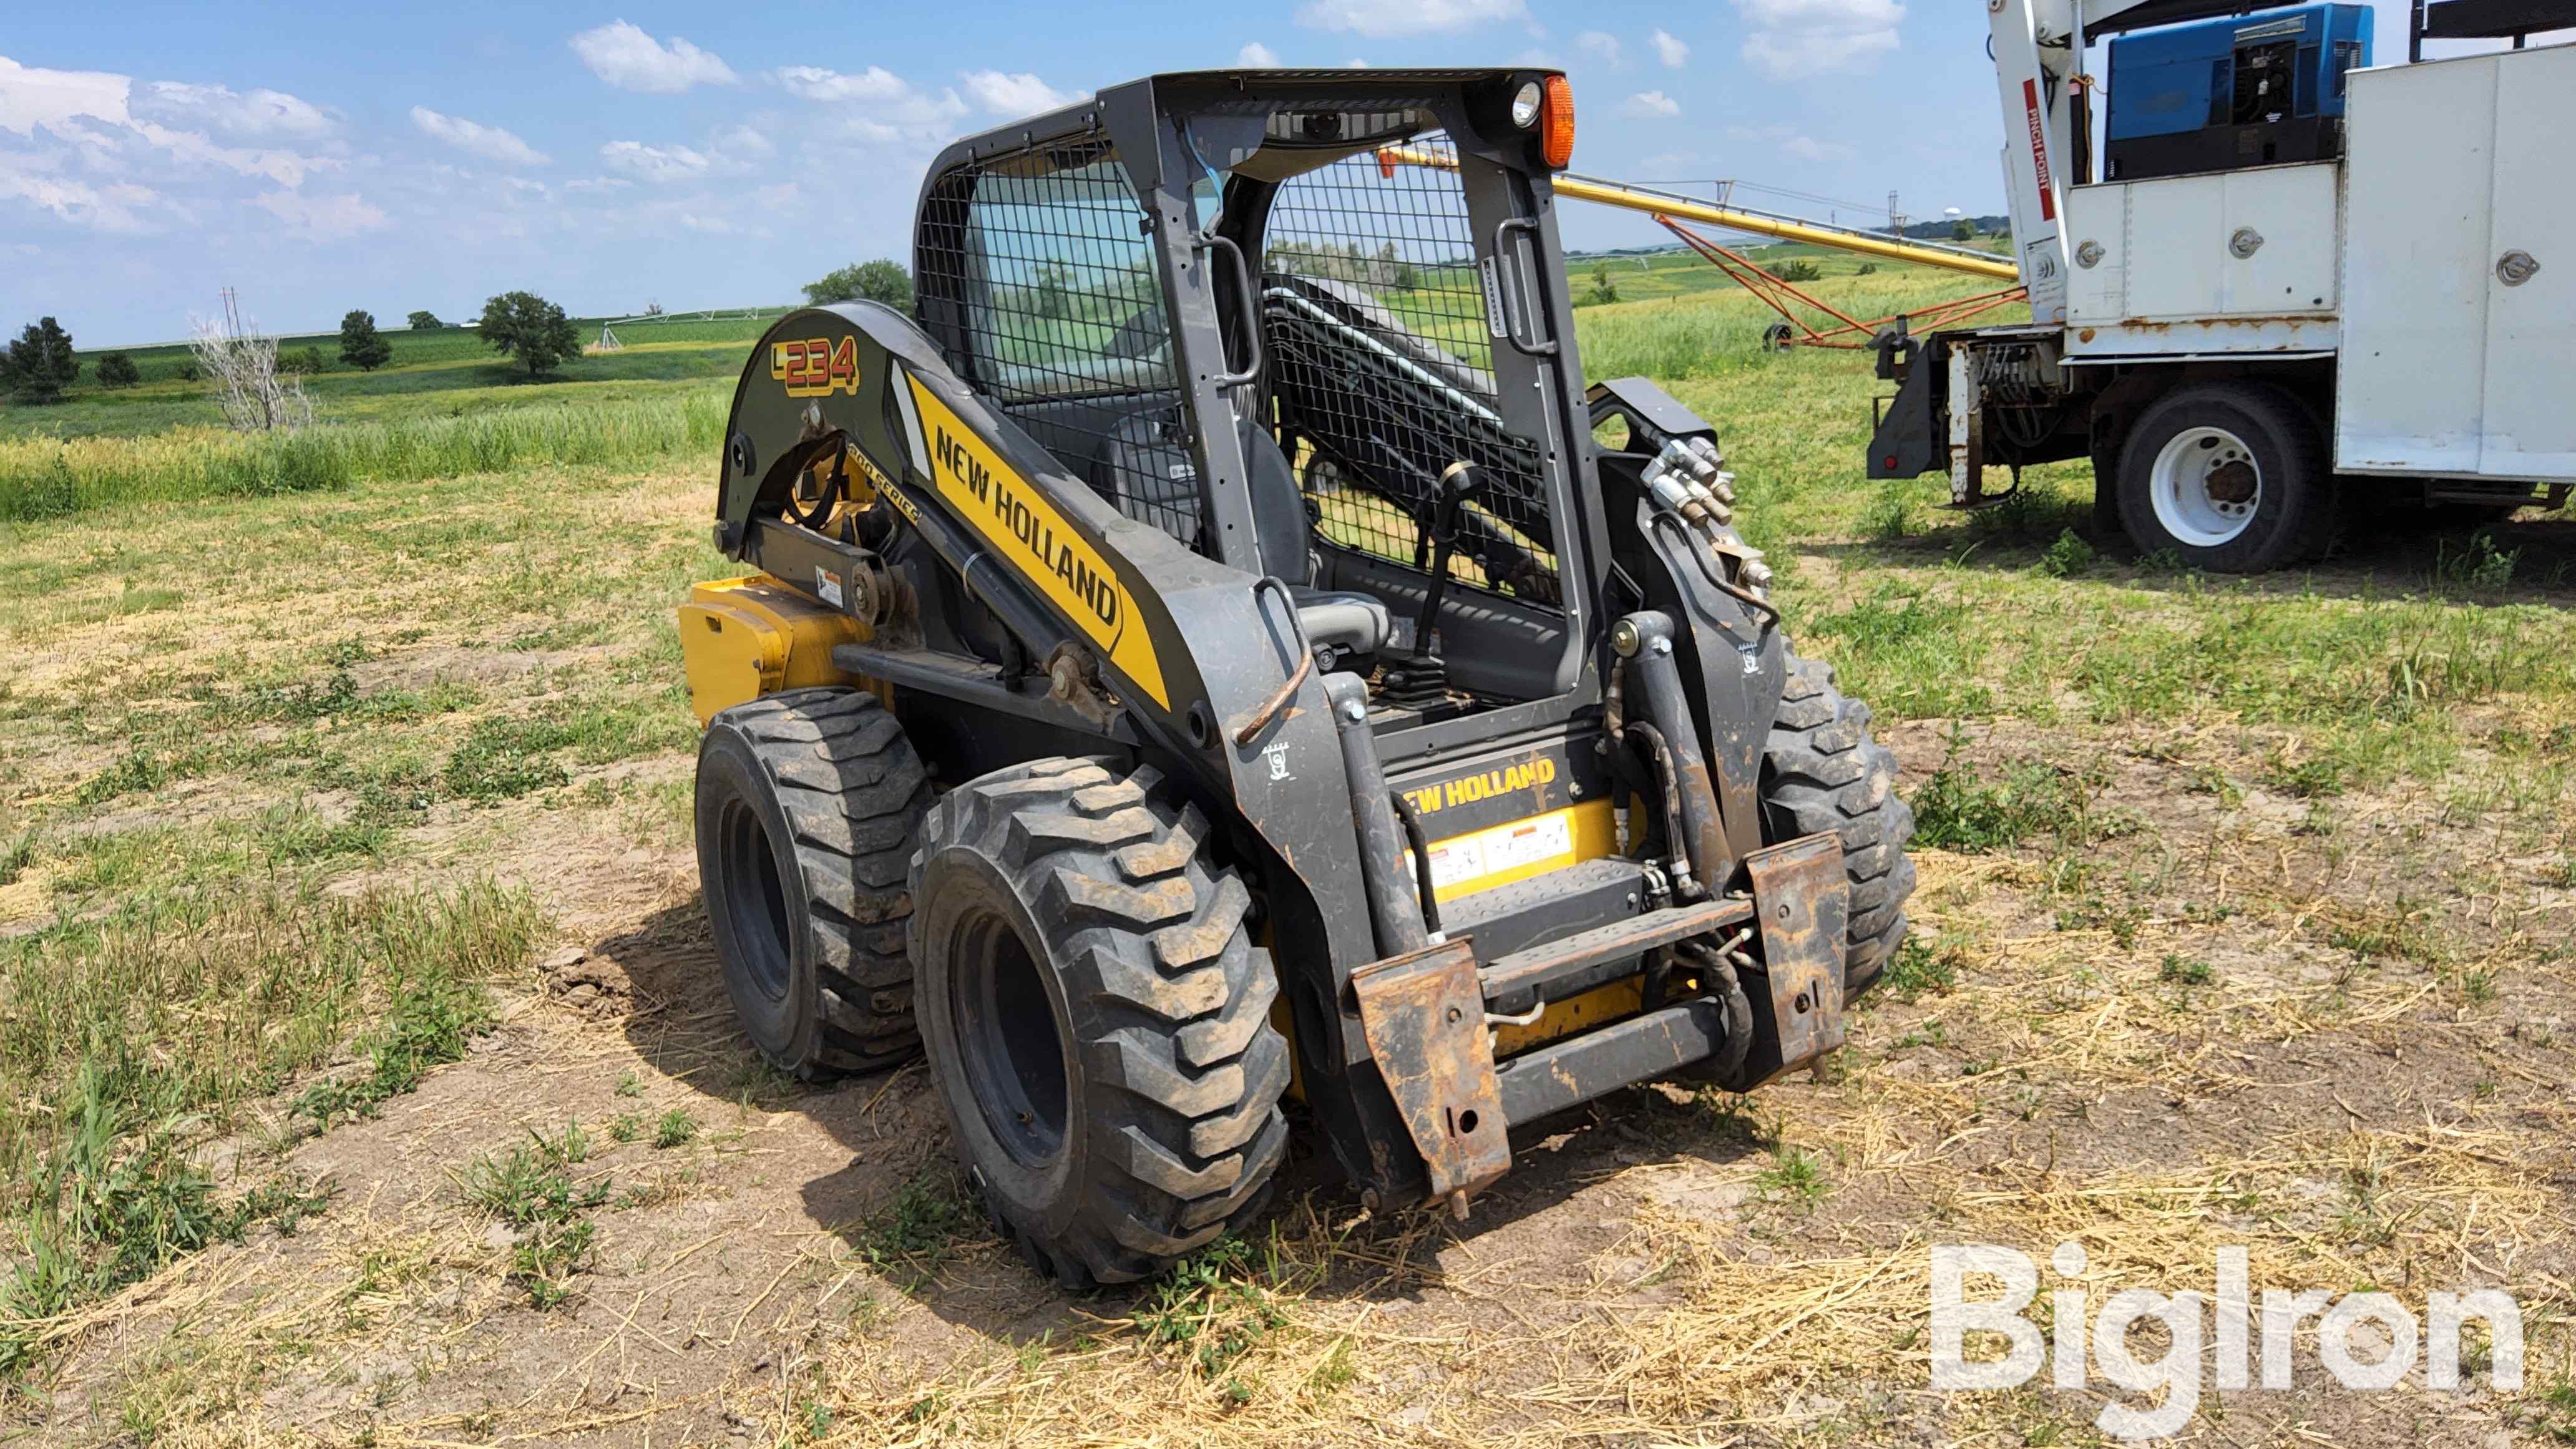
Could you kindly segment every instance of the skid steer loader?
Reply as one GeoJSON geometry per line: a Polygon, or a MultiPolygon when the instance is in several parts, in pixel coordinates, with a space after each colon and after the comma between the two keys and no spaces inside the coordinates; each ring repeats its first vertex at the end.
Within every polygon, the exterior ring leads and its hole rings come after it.
{"type": "Polygon", "coordinates": [[[1521,69],[1160,74],[946,149],[919,197],[914,317],[863,301],[790,313],[764,336],[737,386],[719,478],[715,542],[749,571],[695,587],[678,620],[702,737],[696,846],[721,969],[748,1035],[780,1067],[814,1078],[926,1058],[962,1159],[994,1222],[1039,1270],[1070,1286],[1138,1279],[1259,1213],[1289,1147],[1288,1099],[1370,1207],[1468,1203],[1508,1170],[1512,1130],[1637,1082],[1675,1076],[1745,1091],[1838,1046],[1847,1002],[1876,976],[1905,931],[1910,817],[1864,709],[1788,646],[1763,562],[1731,526],[1732,489],[1710,426],[1640,378],[1583,387],[1549,185],[1572,147],[1572,97],[1559,73],[1521,69]],[[1393,165],[1382,148],[1438,151],[1448,166],[1393,165]]]}

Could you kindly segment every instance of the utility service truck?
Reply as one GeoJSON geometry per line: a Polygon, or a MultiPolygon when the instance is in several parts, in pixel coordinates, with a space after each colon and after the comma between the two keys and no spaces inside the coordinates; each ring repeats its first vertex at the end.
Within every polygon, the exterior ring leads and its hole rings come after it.
{"type": "Polygon", "coordinates": [[[2566,399],[2576,338],[2576,198],[2564,149],[2576,130],[2576,45],[2530,45],[2530,37],[2576,26],[2576,0],[2416,0],[2405,65],[2375,65],[2370,7],[2330,3],[2254,10],[2222,0],[1987,0],[2006,140],[2003,157],[2018,265],[2030,297],[2031,323],[1909,335],[1900,324],[1877,337],[1879,375],[1899,385],[1879,409],[1867,470],[1874,479],[1948,471],[1953,507],[1999,502],[1985,471],[2088,456],[2096,470],[2095,523],[2195,567],[2253,574],[2319,556],[2347,518],[2410,504],[2500,517],[2528,504],[2563,505],[2576,478],[2576,411],[2566,399]],[[2426,39],[2511,41],[2511,50],[2424,60],[2426,39]],[[2086,67],[2096,41],[2108,53],[2099,80],[2086,67]]]}

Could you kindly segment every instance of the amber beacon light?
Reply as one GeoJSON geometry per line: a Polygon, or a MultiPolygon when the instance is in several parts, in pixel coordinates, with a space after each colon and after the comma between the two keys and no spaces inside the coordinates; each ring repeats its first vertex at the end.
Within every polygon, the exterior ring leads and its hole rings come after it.
{"type": "Polygon", "coordinates": [[[1541,126],[1542,153],[1545,164],[1551,169],[1563,169],[1570,163],[1575,137],[1575,114],[1570,85],[1563,75],[1549,75],[1542,82],[1544,99],[1541,126]]]}

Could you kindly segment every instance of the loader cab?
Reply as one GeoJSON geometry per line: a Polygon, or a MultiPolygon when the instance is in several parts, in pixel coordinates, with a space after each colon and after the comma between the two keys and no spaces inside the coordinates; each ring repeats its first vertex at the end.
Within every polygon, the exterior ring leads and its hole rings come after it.
{"type": "Polygon", "coordinates": [[[1284,583],[1327,667],[1363,673],[1394,723],[1428,723],[1502,708],[1565,707],[1594,685],[1585,645],[1595,633],[1605,544],[1548,184],[1551,140],[1570,145],[1571,111],[1561,75],[1508,71],[1210,72],[1156,76],[948,149],[925,184],[915,244],[919,320],[949,363],[1122,515],[1161,530],[1218,565],[1284,583]]]}

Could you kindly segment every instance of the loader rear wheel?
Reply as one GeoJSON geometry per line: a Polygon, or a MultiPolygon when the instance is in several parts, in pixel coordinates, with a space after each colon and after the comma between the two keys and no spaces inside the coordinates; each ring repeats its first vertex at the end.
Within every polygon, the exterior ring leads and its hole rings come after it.
{"type": "Polygon", "coordinates": [[[914,876],[912,937],[925,1049],[963,1161],[995,1225],[1038,1271],[1071,1288],[1143,1278],[1261,1212],[1287,1143],[1278,1101],[1290,1078],[1287,1045],[1268,1017],[1277,991],[1267,952],[1253,947],[1244,923],[1251,899],[1240,877],[1207,855],[1208,822],[1197,809],[1156,797],[1160,776],[1150,768],[1123,776],[1094,761],[1059,758],[1006,768],[951,791],[930,811],[914,876]]]}
{"type": "Polygon", "coordinates": [[[1847,1001],[1869,990],[1901,943],[1908,926],[1904,906],[1916,883],[1916,868],[1904,850],[1915,826],[1911,809],[1896,793],[1897,769],[1892,753],[1870,738],[1868,705],[1839,694],[1830,665],[1790,654],[1781,705],[1768,734],[1761,788],[1768,843],[1829,831],[1840,835],[1850,893],[1844,988],[1847,1001]]]}
{"type": "Polygon", "coordinates": [[[917,1054],[904,926],[912,907],[905,873],[930,794],[923,768],[898,723],[873,694],[843,689],[807,689],[767,696],[717,713],[702,737],[696,780],[696,836],[702,888],[725,981],[742,1025],[762,1055],[781,1069],[812,1081],[899,1064],[917,1054]]]}

